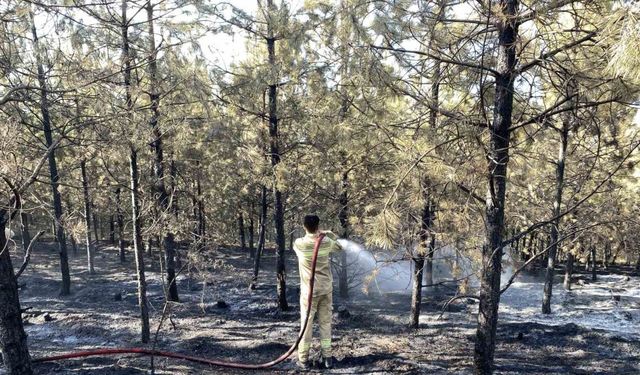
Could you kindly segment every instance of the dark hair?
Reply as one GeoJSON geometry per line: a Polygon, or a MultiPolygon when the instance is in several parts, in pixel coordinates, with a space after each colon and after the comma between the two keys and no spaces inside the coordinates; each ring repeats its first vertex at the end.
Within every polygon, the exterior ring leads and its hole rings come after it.
{"type": "Polygon", "coordinates": [[[313,233],[317,231],[319,226],[320,220],[318,216],[314,214],[310,215],[306,215],[304,218],[303,223],[304,228],[309,232],[313,233]]]}

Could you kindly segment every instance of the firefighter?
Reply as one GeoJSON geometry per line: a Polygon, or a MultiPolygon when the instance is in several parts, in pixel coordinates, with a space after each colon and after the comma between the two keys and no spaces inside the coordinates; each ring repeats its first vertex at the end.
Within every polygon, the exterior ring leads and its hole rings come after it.
{"type": "Polygon", "coordinates": [[[308,319],[307,326],[302,339],[298,347],[298,354],[299,366],[303,369],[309,368],[309,353],[312,337],[314,316],[317,316],[319,327],[322,361],[325,368],[331,368],[333,364],[331,349],[332,303],[332,274],[330,266],[330,254],[335,251],[343,250],[338,243],[336,235],[329,231],[319,231],[320,221],[318,215],[305,215],[303,223],[306,235],[295,240],[293,248],[298,258],[300,281],[300,295],[301,323],[308,319]],[[306,316],[311,270],[311,264],[313,251],[316,240],[320,232],[325,234],[318,251],[312,304],[309,316],[306,316]]]}

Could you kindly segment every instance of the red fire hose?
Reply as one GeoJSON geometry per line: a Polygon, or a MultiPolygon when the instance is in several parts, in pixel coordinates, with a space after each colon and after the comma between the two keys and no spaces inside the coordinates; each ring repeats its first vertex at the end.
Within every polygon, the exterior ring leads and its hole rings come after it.
{"type": "MultiPolygon", "coordinates": [[[[137,354],[175,358],[208,365],[231,368],[248,369],[263,369],[271,367],[282,362],[290,356],[296,349],[302,338],[308,323],[308,318],[302,324],[301,330],[294,344],[283,354],[279,357],[269,362],[258,364],[249,364],[224,361],[186,355],[173,352],[169,352],[140,348],[105,348],[74,352],[58,355],[33,359],[33,362],[47,362],[84,357],[113,355],[122,354],[137,354]]],[[[312,256],[311,274],[307,304],[306,316],[308,317],[312,307],[314,283],[317,259],[319,248],[322,240],[325,236],[325,233],[320,233],[315,243],[312,256]]]]}

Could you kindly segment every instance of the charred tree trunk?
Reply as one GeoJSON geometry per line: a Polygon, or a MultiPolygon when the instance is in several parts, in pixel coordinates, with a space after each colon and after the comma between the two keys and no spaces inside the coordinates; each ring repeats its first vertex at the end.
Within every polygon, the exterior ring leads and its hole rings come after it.
{"type": "Polygon", "coordinates": [[[243,215],[242,212],[239,212],[238,217],[238,228],[239,240],[242,254],[243,253],[247,250],[246,249],[245,232],[243,215]]]}
{"type": "Polygon", "coordinates": [[[252,282],[250,286],[251,289],[255,289],[257,287],[257,283],[259,272],[261,255],[262,255],[265,244],[265,238],[267,214],[267,189],[263,185],[261,195],[261,212],[259,226],[259,234],[257,250],[255,255],[252,282]]]}
{"type": "Polygon", "coordinates": [[[422,288],[423,271],[425,259],[424,254],[427,250],[422,248],[412,260],[414,268],[412,276],[412,288],[411,311],[409,324],[410,328],[419,328],[419,320],[421,308],[422,288]]]}
{"type": "Polygon", "coordinates": [[[556,218],[551,224],[550,240],[547,265],[544,288],[542,306],[542,314],[551,314],[551,302],[555,268],[556,256],[558,248],[559,228],[560,220],[559,216],[561,207],[564,183],[564,178],[565,162],[568,144],[569,126],[570,119],[568,118],[563,121],[563,126],[561,130],[561,139],[558,156],[556,163],[556,193],[551,216],[556,218]]]}
{"type": "Polygon", "coordinates": [[[86,242],[87,260],[87,268],[90,274],[95,274],[94,263],[94,254],[93,247],[91,241],[91,226],[90,228],[91,208],[89,190],[88,185],[86,169],[86,161],[82,160],[80,165],[81,167],[83,194],[84,204],[85,230],[86,235],[85,238],[86,242]]]}
{"type": "Polygon", "coordinates": [[[72,252],[74,257],[78,255],[78,245],[76,240],[73,234],[69,234],[71,235],[69,236],[72,248],[72,252]]]}
{"type": "MultiPolygon", "coordinates": [[[[70,277],[67,248],[64,228],[62,223],[63,217],[63,213],[61,196],[59,192],[59,176],[57,166],[57,162],[54,151],[48,154],[48,162],[50,178],[50,185],[52,194],[55,220],[54,231],[59,250],[61,275],[62,277],[60,294],[65,296],[70,294],[70,277]]],[[[31,28],[33,39],[37,68],[37,75],[40,92],[40,109],[42,120],[43,131],[45,138],[45,143],[47,148],[53,147],[53,135],[51,119],[49,113],[48,90],[37,33],[32,13],[30,13],[31,21],[31,28]]]]}
{"type": "Polygon", "coordinates": [[[178,197],[176,193],[177,191],[177,169],[175,159],[171,156],[170,168],[171,186],[171,211],[176,219],[178,218],[179,209],[178,204],[178,197]]]}
{"type": "Polygon", "coordinates": [[[425,255],[424,276],[424,281],[426,285],[431,286],[434,284],[433,273],[433,261],[435,249],[435,236],[433,233],[430,237],[429,244],[427,251],[425,255]]]}
{"type": "MultiPolygon", "coordinates": [[[[351,100],[348,89],[349,82],[348,80],[350,69],[349,65],[350,61],[350,45],[352,37],[352,21],[348,2],[342,1],[340,4],[340,19],[341,27],[346,31],[341,34],[339,49],[340,53],[340,78],[339,93],[341,97],[340,120],[345,123],[348,119],[349,109],[351,105],[351,100]]],[[[349,164],[347,152],[341,149],[340,154],[342,172],[341,187],[339,198],[339,211],[338,215],[341,227],[340,238],[349,239],[349,223],[348,219],[349,207],[349,164]]],[[[338,279],[339,285],[339,297],[348,299],[349,293],[348,276],[347,251],[342,251],[338,253],[339,259],[338,279]]]]}
{"type": "MultiPolygon", "coordinates": [[[[274,223],[276,234],[276,263],[277,285],[277,302],[280,310],[288,310],[288,305],[286,298],[286,277],[285,262],[286,242],[284,226],[284,213],[282,192],[274,179],[273,194],[274,192],[274,223]]],[[[271,163],[275,171],[281,160],[279,145],[278,125],[279,121],[277,113],[277,82],[273,82],[276,78],[272,76],[268,89],[268,106],[269,128],[271,163]]],[[[268,64],[275,71],[276,67],[275,46],[276,38],[273,31],[274,27],[275,7],[272,0],[267,0],[267,35],[268,64]]]]}
{"type": "MultiPolygon", "coordinates": [[[[340,204],[339,219],[341,226],[341,238],[348,239],[349,235],[348,206],[349,201],[348,198],[348,172],[343,172],[342,177],[342,181],[341,192],[339,202],[340,204]]],[[[340,257],[339,280],[339,296],[342,298],[348,298],[349,293],[347,263],[347,251],[342,251],[338,253],[340,257]]]]}
{"type": "MultiPolygon", "coordinates": [[[[136,261],[136,272],[138,284],[138,302],[140,314],[141,330],[141,342],[148,343],[150,339],[150,333],[148,307],[148,302],[146,292],[147,287],[145,273],[143,253],[143,247],[140,218],[139,193],[139,176],[137,160],[137,151],[132,143],[130,144],[129,151],[130,180],[132,212],[132,221],[134,254],[136,261]]],[[[131,61],[128,32],[129,24],[129,20],[127,16],[127,0],[122,0],[122,22],[121,26],[122,48],[123,76],[123,80],[125,88],[127,117],[131,126],[134,126],[132,117],[133,113],[133,104],[131,94],[131,61]]],[[[123,239],[121,233],[120,238],[120,246],[123,247],[123,239]]],[[[120,188],[117,190],[119,198],[120,188]]],[[[122,233],[122,224],[120,227],[122,233]]]]}
{"type": "Polygon", "coordinates": [[[111,215],[109,221],[109,241],[111,246],[115,246],[115,215],[111,215]]]}
{"type": "Polygon", "coordinates": [[[574,257],[573,253],[571,251],[567,251],[567,255],[565,263],[564,289],[567,290],[571,290],[572,276],[573,275],[574,257]]]}
{"type": "Polygon", "coordinates": [[[204,249],[205,222],[204,211],[204,205],[203,201],[201,185],[200,162],[196,161],[197,172],[196,175],[196,194],[193,199],[194,207],[194,214],[196,221],[195,235],[195,239],[197,243],[197,247],[199,251],[204,249]]]}
{"type": "Polygon", "coordinates": [[[149,122],[152,130],[153,138],[151,143],[154,153],[154,163],[153,167],[155,180],[154,187],[154,193],[156,201],[163,223],[162,227],[164,231],[163,245],[165,254],[165,258],[166,280],[168,289],[166,298],[170,301],[179,302],[178,290],[176,281],[175,260],[176,245],[174,239],[174,235],[170,232],[166,222],[166,215],[170,210],[169,203],[169,198],[164,180],[164,160],[162,134],[159,125],[159,108],[160,96],[157,90],[159,85],[157,63],[157,51],[155,41],[153,5],[148,1],[146,6],[149,37],[149,53],[148,58],[149,80],[149,94],[151,113],[151,117],[149,122]]]}
{"type": "Polygon", "coordinates": [[[592,280],[595,281],[597,280],[597,268],[596,253],[596,249],[595,245],[592,245],[591,248],[591,263],[592,269],[591,267],[592,276],[592,280]]]}
{"type": "Polygon", "coordinates": [[[255,232],[254,223],[254,204],[252,200],[249,221],[249,228],[248,232],[249,246],[249,251],[250,257],[251,259],[255,258],[254,236],[254,230],[255,232]]]}
{"type": "MultiPolygon", "coordinates": [[[[143,246],[139,213],[139,181],[137,159],[137,151],[132,147],[130,150],[130,169],[133,226],[134,251],[136,262],[136,269],[138,285],[138,300],[141,322],[141,342],[148,343],[150,339],[150,331],[148,309],[148,303],[146,293],[147,286],[144,267],[143,246]]],[[[123,15],[126,15],[126,5],[123,6],[123,15]]],[[[127,1],[123,0],[123,5],[127,1]]]]}
{"type": "MultiPolygon", "coordinates": [[[[422,239],[423,245],[426,250],[424,264],[424,278],[427,285],[433,285],[433,261],[435,249],[435,233],[433,230],[433,226],[436,204],[431,189],[430,181],[425,178],[423,189],[423,196],[425,200],[425,205],[421,225],[422,231],[427,233],[430,241],[426,243],[426,237],[422,239]]],[[[433,71],[431,78],[431,88],[429,118],[429,124],[432,130],[437,128],[438,112],[436,109],[439,105],[439,90],[441,75],[441,61],[435,61],[433,71]]],[[[446,2],[439,2],[438,21],[439,23],[446,11],[446,2]]],[[[434,48],[435,39],[432,38],[430,42],[430,48],[434,48]]]]}
{"type": "Polygon", "coordinates": [[[29,221],[27,215],[27,213],[23,212],[22,211],[20,215],[21,225],[21,238],[23,250],[25,253],[31,241],[31,236],[29,230],[29,221]]]}
{"type": "MultiPolygon", "coordinates": [[[[11,260],[9,251],[0,251],[0,351],[2,354],[2,361],[8,375],[29,375],[33,374],[30,356],[27,343],[27,336],[24,330],[21,314],[21,309],[19,299],[17,282],[11,260]]],[[[7,212],[4,209],[0,211],[0,249],[6,249],[7,243],[7,239],[5,235],[5,228],[8,216],[7,212]]]]}
{"type": "MultiPolygon", "coordinates": [[[[422,186],[422,193],[425,201],[420,223],[419,244],[417,254],[413,258],[414,271],[412,277],[413,281],[410,322],[410,328],[418,328],[419,324],[419,318],[421,309],[422,289],[423,277],[427,253],[431,251],[432,227],[433,216],[432,207],[433,209],[429,181],[425,178],[425,182],[422,186]]],[[[432,275],[429,274],[427,282],[430,286],[433,282],[432,275]]]]}
{"type": "Polygon", "coordinates": [[[96,213],[96,208],[94,204],[92,204],[92,208],[93,208],[92,212],[93,222],[93,226],[95,241],[95,245],[97,248],[99,240],[102,236],[99,237],[98,232],[99,234],[98,229],[100,226],[100,222],[99,217],[96,213]]]}
{"type": "Polygon", "coordinates": [[[518,4],[517,0],[500,0],[497,8],[500,13],[498,27],[498,50],[496,64],[495,88],[493,122],[489,128],[490,140],[487,149],[488,171],[488,187],[485,211],[485,240],[482,250],[482,270],[480,280],[480,286],[478,320],[474,353],[474,372],[478,375],[492,374],[500,295],[500,285],[503,249],[502,247],[505,207],[507,166],[509,158],[510,129],[512,124],[513,92],[516,59],[515,54],[517,46],[517,22],[518,4]]]}
{"type": "Polygon", "coordinates": [[[605,244],[602,262],[603,269],[608,269],[609,263],[609,259],[611,255],[611,246],[610,242],[608,242],[605,244]]]}
{"type": "Polygon", "coordinates": [[[122,212],[121,201],[121,196],[120,198],[121,190],[118,186],[115,191],[116,214],[116,218],[118,229],[118,237],[119,257],[121,262],[124,263],[126,260],[125,246],[124,231],[124,217],[122,212]]]}

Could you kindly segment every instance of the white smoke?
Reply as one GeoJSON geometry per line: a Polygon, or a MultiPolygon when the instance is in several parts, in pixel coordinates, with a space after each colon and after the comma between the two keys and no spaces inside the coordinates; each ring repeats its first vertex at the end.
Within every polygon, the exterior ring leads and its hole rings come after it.
{"type": "MultiPolygon", "coordinates": [[[[353,278],[351,283],[361,286],[364,292],[411,292],[413,267],[411,260],[403,259],[384,252],[371,252],[361,245],[355,242],[343,239],[338,239],[340,244],[347,253],[348,272],[353,278]]],[[[480,284],[476,275],[480,265],[476,264],[468,257],[463,254],[451,245],[446,245],[436,249],[433,259],[433,284],[444,283],[455,285],[459,283],[465,283],[470,287],[476,287],[480,284]]],[[[506,283],[513,273],[514,269],[514,264],[508,247],[504,252],[502,282],[506,283]]],[[[423,285],[427,284],[423,280],[423,285]]]]}

